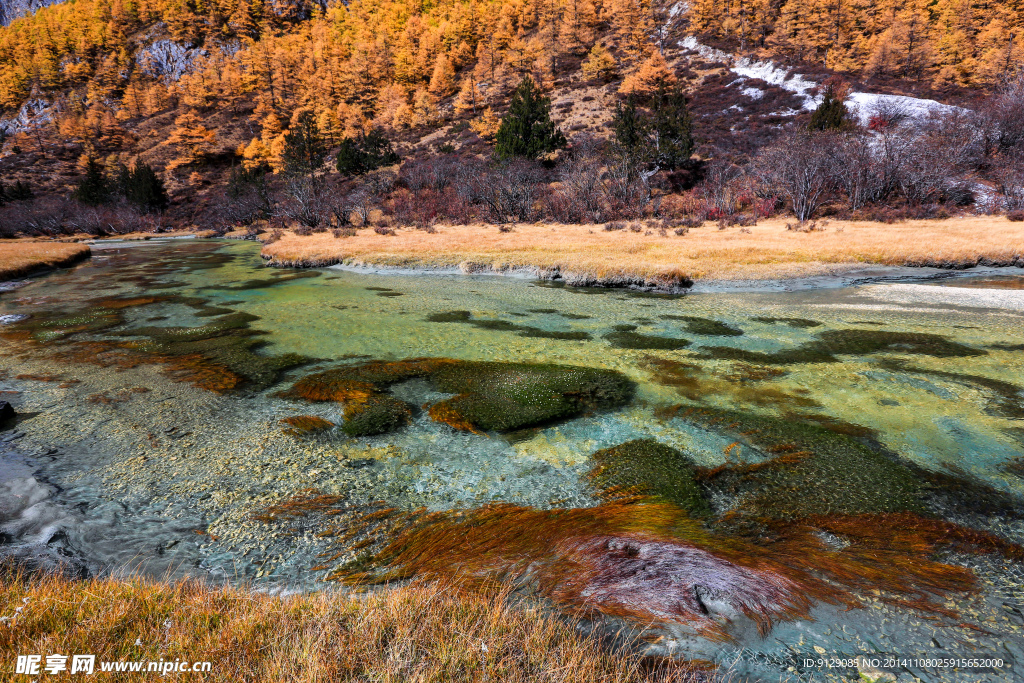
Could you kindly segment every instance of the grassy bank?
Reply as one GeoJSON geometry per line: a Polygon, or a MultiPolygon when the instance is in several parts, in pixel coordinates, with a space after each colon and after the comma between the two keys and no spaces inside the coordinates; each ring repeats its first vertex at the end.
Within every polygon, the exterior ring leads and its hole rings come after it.
{"type": "Polygon", "coordinates": [[[788,230],[785,220],[769,220],[748,228],[731,227],[721,230],[711,222],[678,236],[671,230],[660,233],[657,228],[605,230],[600,226],[530,224],[517,226],[512,232],[502,233],[494,226],[438,226],[434,235],[422,230],[398,229],[396,237],[361,229],[356,236],[336,238],[329,232],[302,237],[289,232],[263,247],[263,256],[273,265],[327,265],[338,263],[429,268],[461,267],[468,271],[504,271],[518,268],[557,269],[568,281],[583,284],[645,282],[649,284],[674,284],[687,279],[776,279],[837,273],[865,265],[965,267],[985,263],[1004,265],[1024,263],[1024,227],[997,215],[893,224],[838,221],[817,223],[820,229],[808,232],[788,230]]]}
{"type": "MultiPolygon", "coordinates": [[[[207,681],[366,681],[403,683],[409,681],[473,681],[589,683],[647,683],[696,680],[687,667],[653,668],[638,657],[609,654],[592,638],[534,608],[510,605],[506,593],[464,594],[432,584],[416,584],[356,598],[321,593],[275,597],[235,588],[210,588],[197,583],[165,584],[138,579],[74,581],[52,577],[31,579],[13,578],[0,579],[0,616],[8,619],[0,628],[0,651],[8,653],[2,665],[6,674],[12,674],[15,654],[43,654],[76,654],[94,654],[99,661],[210,661],[211,671],[200,676],[207,681]]],[[[135,680],[139,674],[109,674],[113,680],[135,680]]],[[[191,671],[169,677],[196,680],[191,671]]]]}
{"type": "Polygon", "coordinates": [[[82,244],[27,240],[0,240],[0,280],[22,277],[40,269],[69,266],[90,256],[92,250],[86,245],[82,244]]]}

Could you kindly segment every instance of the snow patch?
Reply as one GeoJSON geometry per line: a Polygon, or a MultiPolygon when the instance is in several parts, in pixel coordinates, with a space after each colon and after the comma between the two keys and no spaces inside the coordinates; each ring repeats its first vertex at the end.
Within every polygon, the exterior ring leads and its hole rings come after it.
{"type": "MultiPolygon", "coordinates": [[[[813,110],[821,103],[822,95],[812,96],[809,92],[818,87],[817,83],[790,69],[767,60],[758,61],[728,53],[702,44],[693,36],[688,36],[678,43],[681,48],[696,52],[704,59],[731,64],[730,71],[743,78],[761,80],[791,92],[803,100],[802,110],[813,110]]],[[[858,118],[860,124],[866,126],[871,116],[881,105],[897,105],[912,119],[924,119],[934,114],[968,110],[955,106],[943,104],[934,100],[901,96],[854,92],[847,97],[846,103],[851,112],[858,118]]],[[[750,87],[742,90],[743,94],[758,100],[751,92],[758,89],[750,87]]],[[[800,110],[791,109],[777,114],[787,116],[799,114],[800,110]]]]}
{"type": "Polygon", "coordinates": [[[746,87],[741,90],[742,94],[754,100],[759,100],[763,98],[765,91],[755,87],[746,87]]]}
{"type": "Polygon", "coordinates": [[[880,107],[892,106],[897,107],[906,113],[910,118],[919,119],[924,119],[934,114],[961,112],[967,112],[964,108],[944,104],[934,100],[915,98],[906,96],[860,93],[854,92],[847,97],[846,102],[849,111],[856,116],[863,127],[869,123],[872,114],[878,111],[880,107]]]}

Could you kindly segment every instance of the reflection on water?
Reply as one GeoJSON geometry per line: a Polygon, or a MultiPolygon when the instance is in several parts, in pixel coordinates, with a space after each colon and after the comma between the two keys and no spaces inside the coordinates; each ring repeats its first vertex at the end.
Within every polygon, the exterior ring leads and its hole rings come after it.
{"type": "MultiPolygon", "coordinates": [[[[0,396],[22,414],[14,429],[0,434],[0,527],[9,548],[72,558],[92,573],[129,567],[163,575],[195,574],[287,586],[316,586],[322,578],[375,570],[373,553],[394,538],[452,552],[443,565],[512,572],[525,557],[555,600],[582,600],[611,615],[650,614],[678,622],[658,648],[727,662],[741,656],[737,670],[776,679],[803,653],[899,652],[914,656],[957,655],[1000,656],[1022,664],[1019,554],[1009,543],[1024,541],[1018,510],[1024,481],[1024,360],[1018,312],[950,305],[924,308],[864,298],[858,289],[671,296],[567,288],[499,277],[412,276],[264,269],[255,244],[179,243],[98,248],[92,261],[0,297],[0,396]],[[556,555],[592,582],[582,593],[559,592],[565,566],[544,564],[556,555]],[[410,535],[404,514],[422,506],[435,522],[410,535]],[[494,503],[520,507],[482,507],[486,519],[454,517],[448,511],[494,503]],[[666,511],[618,500],[624,492],[652,496],[666,511]],[[482,565],[473,542],[494,542],[496,549],[482,565]],[[447,529],[461,530],[450,548],[432,535],[447,529]],[[670,606],[662,601],[684,584],[689,591],[670,606]]],[[[392,553],[390,571],[438,572],[438,567],[392,553]]],[[[918,671],[923,680],[959,680],[918,671]]]]}

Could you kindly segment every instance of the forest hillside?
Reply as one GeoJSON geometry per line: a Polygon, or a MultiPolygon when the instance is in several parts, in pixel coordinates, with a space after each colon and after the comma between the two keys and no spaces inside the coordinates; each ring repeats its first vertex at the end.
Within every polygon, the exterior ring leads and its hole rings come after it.
{"type": "MultiPolygon", "coordinates": [[[[887,169],[870,190],[823,170],[824,196],[808,210],[793,209],[801,220],[821,209],[872,212],[871,205],[933,215],[942,207],[993,206],[992,196],[1012,194],[1018,134],[1011,130],[1020,105],[1024,2],[974,3],[967,0],[697,0],[672,4],[655,0],[353,0],[347,3],[298,0],[73,0],[44,7],[4,0],[0,38],[0,205],[0,221],[8,232],[118,231],[123,224],[194,225],[224,229],[253,222],[339,227],[385,217],[400,224],[524,217],[586,222],[654,216],[710,218],[765,214],[802,204],[763,161],[794,146],[821,156],[879,154],[864,136],[885,138],[887,169]],[[515,94],[528,81],[541,118],[551,120],[565,142],[526,155],[530,168],[495,163],[497,136],[515,94]],[[518,207],[495,208],[497,189],[510,175],[533,188],[518,207]],[[321,184],[298,183],[289,156],[302,141],[314,141],[315,164],[298,174],[321,184]],[[453,199],[450,179],[486,177],[494,181],[453,199]],[[563,190],[590,174],[600,186],[568,197],[563,190]],[[915,166],[942,169],[943,178],[912,178],[915,166]],[[390,167],[394,177],[378,173],[371,184],[365,172],[390,167]],[[671,138],[676,147],[667,163],[661,146],[671,138]],[[431,202],[410,201],[422,191],[433,192],[431,202]],[[799,137],[809,129],[834,134],[829,136],[799,137]],[[94,207],[87,221],[78,206],[94,207]]],[[[1013,198],[995,208],[1013,210],[1013,198]]]]}

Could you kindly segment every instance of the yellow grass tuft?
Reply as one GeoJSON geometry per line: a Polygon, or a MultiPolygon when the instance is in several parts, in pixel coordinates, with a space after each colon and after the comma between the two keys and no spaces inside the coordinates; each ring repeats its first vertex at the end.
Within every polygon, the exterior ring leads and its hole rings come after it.
{"type": "MultiPolygon", "coordinates": [[[[231,587],[213,588],[197,582],[161,583],[134,578],[73,581],[53,576],[28,578],[8,576],[0,580],[0,616],[9,618],[0,628],[0,651],[8,653],[7,671],[12,672],[15,654],[48,654],[94,654],[99,661],[210,661],[212,670],[200,676],[205,681],[288,681],[296,683],[331,681],[444,681],[450,683],[476,681],[576,683],[681,683],[698,680],[693,664],[661,662],[657,667],[635,655],[608,653],[596,639],[581,634],[572,624],[548,615],[539,607],[512,603],[507,589],[495,587],[481,593],[464,593],[449,585],[417,583],[361,596],[321,593],[276,597],[231,587]]],[[[135,680],[139,674],[113,674],[111,680],[135,680]]],[[[195,678],[196,674],[186,673],[171,678],[195,678]]]]}
{"type": "Polygon", "coordinates": [[[29,240],[0,240],[0,280],[22,277],[40,269],[69,266],[92,255],[89,246],[75,243],[44,242],[29,240]]]}
{"type": "Polygon", "coordinates": [[[1001,217],[980,216],[941,220],[915,220],[897,224],[833,221],[813,232],[788,231],[784,220],[772,219],[749,228],[719,230],[710,222],[681,236],[602,230],[602,226],[533,224],[517,226],[512,232],[502,233],[494,226],[438,226],[435,234],[413,229],[399,229],[396,237],[378,235],[369,230],[360,230],[357,236],[340,241],[327,232],[303,237],[290,233],[263,247],[262,254],[272,265],[322,266],[338,263],[429,268],[461,268],[469,272],[499,272],[520,268],[554,271],[584,282],[590,277],[612,283],[619,279],[639,279],[654,284],[675,284],[684,279],[774,279],[840,273],[866,264],[958,267],[989,263],[1005,265],[1024,262],[1024,228],[1001,217]]]}

